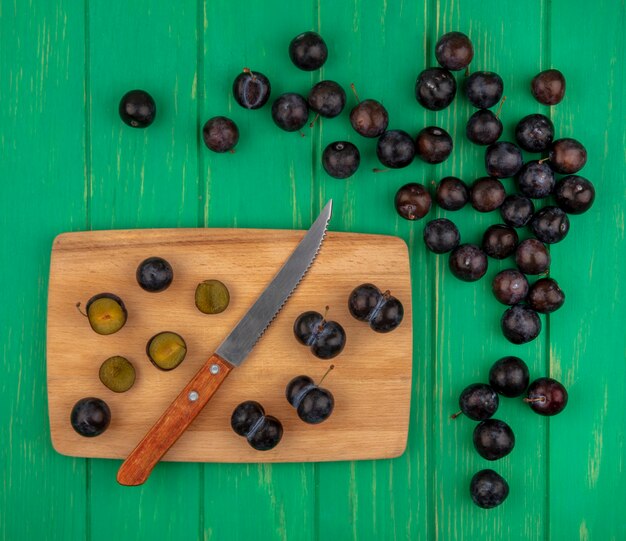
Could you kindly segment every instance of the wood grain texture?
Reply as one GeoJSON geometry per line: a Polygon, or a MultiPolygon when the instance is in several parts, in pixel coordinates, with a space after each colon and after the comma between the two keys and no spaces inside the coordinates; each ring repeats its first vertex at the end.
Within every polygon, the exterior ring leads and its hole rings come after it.
{"type": "MultiPolygon", "coordinates": [[[[0,539],[225,539],[232,540],[405,539],[620,540],[626,538],[624,483],[625,370],[624,215],[626,162],[624,132],[624,1],[606,0],[591,5],[583,0],[404,2],[357,0],[345,3],[307,0],[298,4],[188,0],[169,5],[152,2],[33,2],[0,2],[0,175],[4,192],[0,205],[3,310],[0,314],[0,408],[0,464],[4,484],[0,499],[0,539]],[[114,478],[121,461],[64,457],[52,449],[47,418],[45,344],[49,246],[59,231],[132,227],[238,227],[304,229],[331,195],[338,204],[333,230],[399,235],[408,242],[413,286],[413,388],[407,451],[398,459],[334,463],[244,464],[162,463],[141,488],[120,487],[114,478]],[[497,69],[504,79],[508,97],[502,115],[507,140],[518,117],[531,111],[549,113],[559,134],[580,138],[590,152],[582,174],[597,185],[596,205],[585,215],[572,217],[569,237],[551,248],[554,262],[551,273],[568,295],[564,308],[542,320],[545,328],[536,344],[518,348],[534,375],[549,373],[570,385],[570,404],[560,417],[539,419],[515,400],[503,401],[499,413],[514,428],[518,443],[509,457],[492,464],[480,459],[471,447],[471,421],[448,422],[459,392],[469,380],[482,380],[493,359],[512,352],[497,334],[500,309],[491,298],[487,281],[463,285],[451,277],[445,258],[427,253],[420,239],[424,222],[408,223],[396,216],[391,203],[396,188],[412,180],[432,186],[443,175],[456,173],[469,182],[483,174],[482,152],[465,142],[462,124],[472,111],[460,93],[450,110],[432,114],[417,105],[412,94],[415,76],[423,67],[434,64],[433,47],[440,32],[453,29],[468,32],[477,49],[472,69],[497,69]],[[435,167],[416,162],[407,169],[373,175],[375,142],[357,138],[347,123],[352,96],[340,118],[320,121],[302,136],[280,132],[272,123],[268,108],[246,112],[234,103],[229,85],[243,66],[264,70],[272,81],[273,97],[288,90],[304,93],[322,77],[356,85],[361,98],[380,98],[390,111],[393,126],[413,133],[427,125],[440,125],[454,133],[455,150],[448,161],[435,167]],[[487,466],[503,473],[512,487],[504,506],[487,512],[472,505],[466,487],[473,470],[487,466]],[[324,70],[308,73],[297,70],[288,60],[287,44],[294,35],[308,29],[319,29],[332,51],[324,70]],[[155,95],[159,109],[157,122],[145,131],[123,127],[116,113],[118,97],[133,87],[144,87],[155,95]],[[344,182],[328,177],[320,166],[321,152],[328,142],[341,139],[356,142],[363,162],[357,174],[344,182]],[[215,155],[202,145],[201,125],[216,113],[234,117],[242,136],[235,155],[215,155]],[[560,68],[569,80],[565,101],[550,109],[533,102],[527,90],[531,76],[548,67],[560,68]]],[[[475,241],[498,214],[483,216],[466,209],[455,214],[432,210],[428,218],[445,215],[459,224],[463,238],[475,241]]]]}
{"type": "MultiPolygon", "coordinates": [[[[56,237],[52,252],[48,313],[48,377],[50,420],[54,447],[63,454],[124,459],[180,392],[264,290],[306,231],[215,229],[166,229],[73,233],[56,237]],[[75,306],[75,299],[86,299],[105,290],[121,297],[129,314],[127,324],[116,334],[105,336],[96,334],[75,306]],[[74,432],[67,420],[73,404],[85,395],[102,397],[112,409],[112,425],[98,438],[83,438],[74,432]],[[181,334],[187,345],[187,356],[177,369],[166,372],[156,369],[145,355],[146,342],[164,329],[181,334]],[[147,293],[136,284],[135,271],[140,262],[156,252],[170,262],[176,279],[167,290],[158,294],[147,293]],[[115,354],[129,358],[138,374],[135,386],[125,393],[115,393],[103,387],[97,376],[100,363],[115,354]],[[222,280],[232,297],[227,311],[210,317],[198,311],[193,301],[196,285],[207,278],[222,280]]],[[[245,362],[232,376],[164,459],[177,461],[268,462],[338,460],[397,457],[405,450],[411,380],[412,335],[409,266],[406,246],[400,238],[329,232],[313,266],[245,362]],[[293,321],[306,310],[324,311],[325,306],[331,306],[328,317],[341,323],[350,339],[340,356],[332,361],[336,367],[328,383],[338,404],[343,404],[323,426],[313,427],[301,422],[285,397],[285,386],[300,373],[319,379],[330,363],[321,363],[293,337],[293,321]],[[348,314],[347,298],[354,287],[365,282],[383,285],[405,304],[406,318],[392,333],[378,334],[348,314]],[[262,454],[249,447],[230,427],[230,415],[237,405],[246,400],[256,400],[283,423],[286,437],[275,449],[262,454]],[[354,444],[363,436],[371,440],[367,447],[354,444]]]]}

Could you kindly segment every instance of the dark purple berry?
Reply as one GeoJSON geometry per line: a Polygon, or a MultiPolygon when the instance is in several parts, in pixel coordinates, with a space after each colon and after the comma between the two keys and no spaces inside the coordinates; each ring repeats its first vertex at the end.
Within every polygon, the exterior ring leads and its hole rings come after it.
{"type": "Polygon", "coordinates": [[[542,242],[536,239],[527,239],[519,243],[516,250],[515,257],[516,263],[521,272],[525,274],[540,274],[546,272],[549,268],[551,260],[550,255],[545,246],[542,242]]]}
{"type": "Polygon", "coordinates": [[[507,397],[517,397],[522,395],[528,387],[529,383],[529,369],[525,362],[520,358],[513,356],[508,356],[500,359],[493,364],[489,372],[489,382],[493,389],[500,394],[507,397]]]}
{"type": "Polygon", "coordinates": [[[352,316],[358,320],[368,322],[373,331],[383,333],[390,332],[400,325],[403,318],[404,311],[402,303],[396,298],[391,295],[389,291],[381,292],[379,288],[372,284],[366,283],[356,287],[351,293],[348,300],[348,307],[352,316]]]}
{"type": "Polygon", "coordinates": [[[169,287],[173,279],[173,270],[171,266],[165,259],[158,257],[150,257],[141,262],[137,268],[136,273],[136,278],[138,283],[145,291],[154,292],[158,292],[163,291],[169,287]]]}
{"type": "Polygon", "coordinates": [[[74,404],[70,416],[70,421],[73,428],[76,432],[82,436],[89,437],[94,437],[103,433],[109,426],[111,419],[111,413],[107,403],[98,398],[92,397],[87,397],[81,399],[74,404]]]}
{"type": "Polygon", "coordinates": [[[280,96],[273,102],[272,107],[271,114],[274,121],[277,126],[282,129],[289,132],[298,131],[307,123],[309,115],[309,110],[307,102],[301,95],[294,93],[285,93],[280,96]]]}
{"type": "Polygon", "coordinates": [[[321,116],[327,118],[332,118],[338,116],[344,108],[346,99],[346,94],[342,87],[337,82],[326,80],[320,82],[313,86],[308,95],[307,101],[310,109],[317,113],[321,116]]]}
{"type": "Polygon", "coordinates": [[[470,193],[470,200],[473,208],[481,212],[489,212],[498,209],[502,204],[506,196],[505,188],[498,179],[490,177],[483,177],[473,182],[470,193]]]}
{"type": "Polygon", "coordinates": [[[478,280],[487,272],[488,263],[486,254],[477,246],[473,244],[461,244],[451,252],[449,258],[449,265],[450,269],[455,276],[461,280],[469,282],[478,280]]]}
{"type": "Polygon", "coordinates": [[[506,310],[501,319],[501,326],[504,336],[511,342],[515,344],[521,344],[529,342],[536,338],[540,333],[542,326],[541,321],[536,311],[522,304],[517,304],[506,310]]]}
{"type": "Polygon", "coordinates": [[[459,404],[460,412],[451,417],[455,418],[462,413],[471,419],[477,421],[482,421],[491,417],[496,411],[499,405],[499,398],[496,392],[489,385],[482,383],[475,383],[467,386],[461,393],[459,397],[459,404]]]}
{"type": "Polygon", "coordinates": [[[153,98],[146,92],[142,90],[132,90],[123,96],[119,104],[119,114],[124,123],[132,127],[139,128],[144,128],[152,124],[156,116],[156,105],[153,98]]]}
{"type": "Polygon", "coordinates": [[[453,146],[453,142],[448,132],[439,127],[431,126],[423,129],[417,135],[415,144],[417,156],[427,163],[434,164],[441,163],[447,159],[452,151],[453,146]]]}
{"type": "Polygon", "coordinates": [[[538,161],[530,161],[523,165],[516,177],[517,185],[522,194],[530,198],[537,199],[544,198],[551,194],[555,184],[555,179],[553,171],[547,163],[538,161]]]}
{"type": "Polygon", "coordinates": [[[555,279],[550,278],[543,278],[536,281],[530,288],[527,301],[529,306],[536,311],[542,313],[550,313],[560,308],[565,303],[565,296],[555,279]]]}
{"type": "Polygon", "coordinates": [[[272,449],[280,442],[283,432],[283,427],[279,420],[272,416],[266,415],[263,408],[258,402],[252,401],[247,401],[238,405],[233,412],[231,416],[231,426],[237,434],[246,438],[250,446],[259,451],[266,451],[272,449]]]}
{"type": "Polygon", "coordinates": [[[563,99],[565,92],[566,84],[564,76],[559,70],[554,69],[550,69],[541,72],[534,77],[531,82],[531,92],[537,101],[545,105],[556,105],[563,99]]]}
{"type": "Polygon", "coordinates": [[[517,228],[523,227],[525,225],[530,221],[535,210],[533,202],[527,197],[515,194],[513,194],[506,197],[499,209],[502,219],[508,225],[517,228]]]}
{"type": "Polygon", "coordinates": [[[257,109],[263,106],[268,101],[271,91],[270,81],[266,76],[259,72],[254,72],[247,68],[244,68],[243,72],[236,77],[233,83],[233,95],[238,104],[247,109],[257,109]]]}
{"type": "Polygon", "coordinates": [[[368,99],[360,102],[353,108],[350,114],[350,121],[353,128],[362,136],[372,138],[380,136],[387,128],[389,119],[387,110],[379,101],[368,99]]]}
{"type": "Polygon", "coordinates": [[[435,49],[435,55],[438,62],[444,68],[454,71],[465,69],[470,63],[473,58],[474,53],[473,46],[467,35],[457,31],[444,34],[437,42],[435,49]]]}
{"type": "Polygon", "coordinates": [[[569,219],[566,213],[558,207],[551,206],[547,206],[536,212],[529,223],[530,228],[538,240],[547,244],[551,244],[559,242],[567,235],[570,225],[569,219]]]}
{"type": "Polygon", "coordinates": [[[503,503],[509,493],[509,486],[505,479],[491,469],[485,469],[476,473],[472,478],[470,485],[470,494],[472,499],[476,505],[482,508],[488,509],[496,507],[503,503]]]}
{"type": "Polygon", "coordinates": [[[473,114],[468,120],[466,127],[466,135],[469,141],[482,146],[490,145],[496,142],[502,134],[503,128],[502,123],[494,113],[486,109],[480,109],[473,114]]]}
{"type": "Polygon", "coordinates": [[[575,173],[582,169],[586,163],[587,159],[587,152],[584,146],[577,140],[570,138],[562,138],[553,142],[549,152],[549,162],[550,166],[556,173],[568,175],[575,173]]]}
{"type": "Polygon", "coordinates": [[[527,397],[523,400],[528,403],[532,410],[541,415],[550,416],[558,414],[566,407],[568,400],[568,393],[564,386],[556,380],[546,377],[535,379],[530,385],[527,392],[527,397]]]}
{"type": "Polygon", "coordinates": [[[332,177],[342,179],[347,178],[354,174],[360,165],[360,154],[358,149],[354,144],[344,141],[330,143],[325,149],[322,156],[322,164],[326,172],[332,177]]]}
{"type": "Polygon", "coordinates": [[[303,313],[295,320],[293,328],[294,335],[298,342],[306,346],[310,347],[312,354],[318,358],[326,360],[333,358],[340,354],[344,349],[346,341],[346,335],[342,326],[338,323],[334,321],[328,321],[320,313],[313,311],[308,311],[303,313]]]}
{"type": "Polygon", "coordinates": [[[592,183],[585,178],[575,175],[570,175],[557,182],[553,191],[554,198],[557,205],[568,214],[580,214],[586,212],[593,204],[595,197],[595,189],[592,183]]]}
{"type": "Polygon", "coordinates": [[[218,153],[222,153],[230,151],[235,147],[239,139],[239,131],[235,123],[229,118],[222,116],[218,116],[210,119],[203,125],[203,139],[207,147],[211,150],[218,153]]]}
{"type": "Polygon", "coordinates": [[[422,71],[417,78],[415,89],[416,100],[424,107],[430,110],[441,110],[449,106],[456,94],[456,82],[453,75],[448,70],[441,68],[429,68],[422,71]]]}
{"type": "Polygon", "coordinates": [[[308,31],[298,35],[290,42],[289,49],[289,56],[294,65],[300,69],[306,71],[311,71],[319,69],[327,61],[328,51],[327,47],[321,36],[317,32],[308,31]]]}
{"type": "Polygon", "coordinates": [[[428,191],[423,185],[416,183],[408,183],[400,188],[396,193],[394,202],[396,210],[400,216],[408,220],[415,220],[423,218],[429,211],[431,207],[432,201],[431,197],[428,191]]]}
{"type": "Polygon", "coordinates": [[[501,77],[497,74],[493,72],[483,71],[477,71],[468,76],[463,83],[465,94],[469,102],[475,107],[481,109],[487,109],[495,105],[501,100],[503,93],[503,82],[501,77]]]}
{"type": "Polygon", "coordinates": [[[520,149],[513,143],[501,141],[494,143],[487,147],[485,155],[485,164],[488,175],[497,178],[507,178],[515,176],[521,168],[523,164],[523,158],[520,149]]]}
{"type": "Polygon", "coordinates": [[[444,218],[429,221],[424,229],[423,234],[424,241],[428,249],[433,252],[439,254],[446,253],[456,248],[460,241],[460,235],[458,229],[452,221],[444,218]]]}
{"type": "Polygon", "coordinates": [[[515,135],[516,140],[520,147],[529,152],[538,153],[547,151],[553,141],[554,135],[554,126],[551,120],[543,114],[532,114],[522,118],[516,126],[515,135]]]}
{"type": "Polygon", "coordinates": [[[504,225],[499,224],[488,227],[483,236],[482,243],[482,249],[487,255],[495,259],[504,259],[514,253],[518,242],[518,235],[514,228],[504,225]]]}
{"type": "Polygon", "coordinates": [[[309,424],[318,424],[326,420],[331,414],[334,408],[334,397],[330,391],[316,385],[310,377],[303,375],[293,378],[286,387],[286,397],[289,403],[295,408],[300,419],[309,424]]]}
{"type": "Polygon", "coordinates": [[[441,180],[437,186],[435,198],[438,205],[443,209],[452,211],[461,209],[466,205],[469,200],[469,190],[466,184],[461,179],[454,177],[446,177],[441,180]]]}
{"type": "Polygon", "coordinates": [[[498,301],[506,305],[514,305],[525,299],[529,290],[529,284],[524,274],[518,270],[512,269],[506,269],[496,274],[492,282],[492,292],[498,301]]]}
{"type": "Polygon", "coordinates": [[[416,152],[413,140],[409,134],[402,130],[388,130],[383,133],[378,140],[376,150],[377,156],[380,162],[387,167],[392,168],[402,168],[408,166],[413,160],[416,152]]]}
{"type": "Polygon", "coordinates": [[[487,419],[478,423],[473,432],[473,440],[474,446],[479,455],[486,459],[491,461],[500,459],[507,455],[513,450],[515,443],[515,439],[514,434],[509,425],[501,420],[493,419],[487,419]]]}

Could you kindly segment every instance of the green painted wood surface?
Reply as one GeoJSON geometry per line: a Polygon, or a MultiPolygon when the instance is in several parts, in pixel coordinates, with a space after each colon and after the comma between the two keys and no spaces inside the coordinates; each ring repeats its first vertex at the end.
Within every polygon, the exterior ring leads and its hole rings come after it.
{"type": "MultiPolygon", "coordinates": [[[[624,2],[616,0],[589,4],[583,0],[406,2],[355,0],[351,2],[303,1],[289,8],[280,2],[185,1],[177,2],[17,1],[0,3],[0,161],[2,282],[0,407],[1,539],[304,539],[421,539],[618,540],[626,539],[624,451],[626,372],[624,236],[626,181],[624,2]],[[329,196],[337,203],[332,229],[400,235],[409,244],[414,290],[414,374],[408,449],[395,460],[279,465],[161,464],[143,488],[120,488],[114,480],[119,461],[67,458],[54,453],[49,440],[45,378],[45,305],[51,240],[60,231],[131,227],[306,227],[329,196]],[[580,138],[590,153],[583,174],[597,185],[597,202],[587,214],[572,217],[569,237],[552,248],[552,274],[568,294],[565,308],[543,319],[544,331],[533,344],[513,347],[501,335],[497,323],[503,308],[490,296],[490,277],[512,263],[491,261],[486,279],[470,285],[451,277],[445,257],[427,253],[420,238],[425,221],[409,223],[396,216],[392,202],[396,189],[409,180],[430,184],[450,173],[470,181],[483,174],[482,152],[463,138],[464,121],[473,110],[460,95],[447,111],[427,112],[414,101],[413,84],[419,70],[434,64],[433,46],[440,34],[457,29],[469,34],[477,49],[472,69],[497,70],[504,78],[507,100],[502,112],[506,140],[521,116],[537,111],[551,115],[558,135],[580,138]],[[244,66],[263,71],[271,78],[274,96],[287,91],[306,93],[312,84],[325,78],[356,86],[361,98],[380,98],[390,111],[391,126],[415,133],[425,125],[438,124],[452,133],[456,147],[450,160],[436,167],[416,162],[407,169],[376,174],[375,143],[352,132],[347,119],[353,96],[340,118],[320,121],[302,137],[276,129],[268,108],[247,112],[236,105],[230,92],[231,81],[244,66]],[[475,453],[470,442],[473,424],[466,419],[450,420],[459,391],[468,383],[485,379],[491,362],[510,353],[526,359],[534,377],[547,374],[562,380],[570,389],[570,403],[561,417],[539,418],[517,400],[503,401],[498,416],[511,424],[518,438],[513,454],[490,464],[475,453]],[[292,66],[286,53],[289,40],[303,29],[318,29],[329,43],[330,59],[320,72],[305,73],[292,66]],[[491,466],[508,478],[512,492],[503,506],[486,512],[470,503],[467,486],[474,471],[491,466]],[[138,86],[154,94],[159,109],[156,123],[147,130],[132,130],[120,122],[116,109],[120,95],[138,86]],[[358,174],[344,182],[327,177],[319,163],[324,146],[337,138],[357,143],[363,162],[358,174]],[[231,116],[241,128],[241,140],[234,155],[213,155],[203,145],[199,133],[206,118],[219,114],[231,116]],[[552,66],[561,69],[569,80],[566,99],[553,109],[541,106],[529,95],[528,84],[535,72],[552,66]]],[[[498,222],[497,213],[479,215],[468,208],[453,214],[434,208],[429,217],[448,216],[458,224],[465,240],[477,242],[486,225],[498,222]]]]}

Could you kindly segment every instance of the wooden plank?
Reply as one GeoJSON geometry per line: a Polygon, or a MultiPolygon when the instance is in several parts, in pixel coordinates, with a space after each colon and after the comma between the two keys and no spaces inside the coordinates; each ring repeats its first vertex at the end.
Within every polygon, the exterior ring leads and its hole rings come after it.
{"type": "Polygon", "coordinates": [[[50,3],[2,3],[0,26],[1,75],[0,80],[0,175],[2,179],[1,248],[3,310],[0,314],[1,369],[0,390],[0,469],[3,483],[0,498],[0,539],[80,539],[86,535],[86,469],[85,460],[61,457],[50,446],[46,399],[45,360],[45,305],[50,247],[54,236],[58,231],[84,228],[85,223],[84,136],[83,130],[84,110],[83,60],[84,56],[83,11],[70,2],[61,1],[50,3]]]}
{"type": "MultiPolygon", "coordinates": [[[[196,226],[198,222],[197,138],[195,134],[197,105],[196,22],[196,2],[190,0],[173,4],[157,4],[147,1],[128,3],[120,1],[106,2],[88,2],[88,72],[89,196],[89,229],[196,226]],[[118,105],[123,93],[135,88],[145,89],[154,97],[157,107],[156,121],[146,129],[134,129],[124,124],[118,116],[118,105]]],[[[89,517],[91,539],[152,539],[176,535],[190,539],[199,537],[202,526],[201,504],[203,491],[199,479],[202,467],[195,464],[172,465],[163,463],[142,488],[119,487],[115,479],[119,461],[93,460],[91,464],[89,517]]]]}
{"type": "MultiPolygon", "coordinates": [[[[458,397],[465,386],[477,382],[488,382],[488,370],[496,360],[507,355],[516,355],[525,360],[533,377],[545,374],[548,335],[545,328],[535,341],[520,346],[509,343],[502,335],[499,322],[506,307],[497,302],[491,291],[491,282],[496,273],[507,268],[516,268],[512,257],[499,261],[490,258],[487,274],[477,283],[464,283],[454,277],[448,269],[448,256],[438,256],[435,261],[437,320],[432,336],[435,341],[435,388],[439,392],[431,397],[435,415],[434,437],[436,441],[432,469],[435,480],[431,489],[443,493],[435,502],[436,525],[433,539],[464,538],[470,539],[491,538],[495,530],[506,539],[543,539],[547,525],[545,500],[535,496],[546,492],[547,457],[543,451],[546,444],[545,420],[537,418],[520,400],[502,398],[494,418],[507,422],[515,432],[516,444],[511,454],[497,461],[488,461],[479,456],[472,443],[472,432],[477,423],[463,416],[453,421],[449,416],[458,410],[458,397]],[[472,502],[469,492],[470,479],[478,470],[491,468],[506,478],[511,492],[503,505],[488,511],[479,508],[472,502]]],[[[435,66],[434,48],[436,41],[446,32],[458,30],[467,34],[473,42],[475,54],[469,70],[495,71],[503,77],[506,100],[501,113],[504,131],[500,140],[514,141],[515,124],[525,115],[541,111],[529,92],[528,81],[542,63],[544,14],[538,2],[520,5],[485,2],[458,1],[444,5],[437,3],[431,18],[432,47],[429,56],[430,64],[435,66]],[[504,8],[507,25],[502,26],[504,8]]],[[[457,71],[458,95],[449,108],[434,115],[433,122],[451,133],[456,146],[450,159],[435,168],[438,178],[449,175],[460,176],[469,186],[478,177],[485,176],[484,157],[485,148],[473,144],[465,136],[466,121],[476,109],[466,99],[462,90],[464,74],[457,71]]],[[[459,227],[462,242],[481,243],[483,233],[489,225],[503,223],[498,211],[482,214],[469,206],[457,212],[438,210],[434,215],[451,219],[459,227]]],[[[513,178],[503,181],[507,193],[516,193],[516,187],[513,178]]],[[[529,232],[517,230],[523,239],[529,232]]],[[[526,160],[537,159],[531,155],[525,155],[526,160]]]]}
{"type": "Polygon", "coordinates": [[[550,5],[551,20],[550,67],[560,69],[566,77],[567,85],[565,99],[551,109],[557,137],[572,137],[582,141],[588,152],[588,162],[579,174],[595,184],[596,199],[593,207],[585,214],[570,217],[571,227],[567,238],[550,248],[553,259],[550,275],[558,281],[566,295],[565,306],[550,316],[550,374],[568,387],[570,399],[565,411],[549,421],[549,491],[550,535],[552,539],[595,539],[618,540],[626,538],[626,522],[620,510],[626,506],[623,429],[626,424],[626,367],[624,363],[626,307],[623,283],[625,244],[624,231],[624,202],[626,198],[626,175],[624,167],[626,75],[621,67],[626,59],[624,32],[626,10],[623,2],[602,2],[590,10],[588,3],[554,1],[550,5]],[[588,28],[595,30],[586,46],[571,37],[588,28]]]}
{"type": "MultiPolygon", "coordinates": [[[[48,386],[53,444],[63,454],[109,458],[125,458],[252,305],[303,237],[305,231],[217,229],[174,229],[73,233],[57,237],[52,258],[48,313],[48,386]],[[85,317],[75,307],[75,299],[84,299],[108,290],[121,298],[129,315],[125,326],[115,334],[105,336],[94,333],[85,317]],[[97,438],[83,438],[74,431],[67,419],[74,403],[84,396],[96,396],[106,401],[112,411],[112,426],[97,438]],[[187,356],[177,369],[165,372],[153,366],[145,352],[150,337],[167,330],[179,333],[187,344],[187,356]],[[157,294],[145,292],[135,281],[137,263],[157,252],[173,266],[175,279],[166,291],[157,294]],[[112,355],[121,355],[133,362],[137,375],[135,385],[125,393],[115,393],[103,386],[98,377],[99,364],[112,355]],[[196,285],[209,278],[225,282],[232,298],[225,312],[207,317],[193,304],[196,285]]],[[[411,376],[411,311],[408,254],[404,241],[393,237],[330,232],[313,266],[243,366],[233,372],[213,400],[163,458],[178,461],[235,462],[300,462],[394,457],[402,453],[406,444],[411,376]],[[355,277],[375,279],[405,299],[406,318],[392,333],[378,334],[349,314],[347,303],[355,277]],[[293,338],[293,321],[316,304],[322,290],[332,310],[328,318],[339,321],[350,338],[341,354],[331,361],[320,361],[293,338]],[[327,381],[338,404],[331,418],[317,429],[301,421],[285,398],[285,387],[297,371],[310,371],[317,380],[332,362],[336,368],[327,381]],[[283,423],[285,434],[280,446],[262,454],[249,447],[230,427],[230,415],[236,406],[246,400],[256,400],[283,423]],[[371,439],[369,446],[358,445],[360,438],[371,439]]]]}
{"type": "MultiPolygon", "coordinates": [[[[413,89],[418,70],[416,64],[422,62],[428,5],[412,2],[358,1],[347,3],[320,1],[319,29],[329,46],[329,59],[318,77],[337,81],[345,88],[347,95],[346,107],[338,118],[320,120],[316,129],[317,141],[314,158],[315,190],[320,202],[331,196],[341,211],[336,227],[342,230],[394,234],[403,237],[409,246],[412,270],[414,314],[413,390],[411,396],[411,417],[407,451],[398,459],[346,464],[322,464],[319,468],[319,538],[325,539],[430,539],[431,526],[427,518],[431,512],[431,503],[427,495],[429,463],[429,429],[431,425],[427,404],[431,394],[430,351],[432,308],[428,281],[424,279],[423,257],[416,225],[405,221],[396,214],[392,203],[396,190],[408,181],[422,181],[422,171],[412,166],[407,169],[375,173],[371,170],[381,166],[376,157],[376,139],[366,139],[355,132],[350,125],[349,114],[357,102],[350,89],[353,82],[361,99],[378,99],[389,110],[389,129],[403,129],[414,135],[424,115],[415,101],[413,89]],[[334,179],[326,174],[321,164],[322,151],[330,142],[346,139],[355,144],[361,152],[361,165],[355,175],[345,180],[334,179]]],[[[370,442],[363,438],[362,445],[367,446],[370,442]]]]}
{"type": "MultiPolygon", "coordinates": [[[[199,32],[203,46],[199,50],[199,107],[198,129],[212,116],[225,115],[233,118],[240,128],[240,140],[234,155],[216,155],[204,147],[199,155],[202,187],[200,225],[214,227],[307,228],[322,207],[313,197],[313,178],[311,168],[313,138],[305,127],[305,137],[281,131],[271,120],[271,102],[280,94],[291,91],[306,93],[317,74],[300,71],[292,65],[287,53],[290,40],[302,31],[314,28],[317,2],[305,2],[292,9],[275,0],[236,5],[224,0],[200,2],[199,32]],[[261,110],[245,110],[236,103],[232,95],[232,82],[244,67],[263,72],[273,85],[270,100],[261,110]]],[[[239,540],[258,539],[316,539],[316,466],[311,463],[267,465],[205,465],[204,533],[206,538],[239,540]],[[247,515],[253,509],[254,520],[246,520],[247,515]],[[238,510],[224,514],[223,509],[238,510]]]]}

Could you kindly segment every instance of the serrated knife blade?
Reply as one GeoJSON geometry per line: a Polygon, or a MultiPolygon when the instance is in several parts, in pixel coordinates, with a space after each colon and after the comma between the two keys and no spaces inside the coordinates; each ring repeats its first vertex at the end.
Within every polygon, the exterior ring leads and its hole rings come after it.
{"type": "Polygon", "coordinates": [[[239,366],[245,359],[301,281],[317,255],[324,239],[332,213],[332,200],[329,200],[311,227],[275,276],[248,311],[219,346],[216,351],[188,383],[125,460],[118,471],[117,479],[120,484],[130,486],[139,485],[145,482],[156,465],[202,410],[234,367],[239,366]]]}

